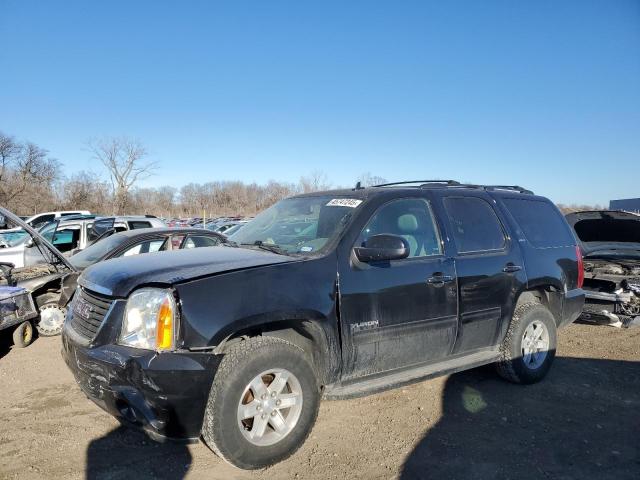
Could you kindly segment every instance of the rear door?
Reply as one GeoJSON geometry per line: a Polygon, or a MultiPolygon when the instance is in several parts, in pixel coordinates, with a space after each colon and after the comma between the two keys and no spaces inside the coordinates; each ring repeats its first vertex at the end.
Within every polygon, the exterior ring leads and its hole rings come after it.
{"type": "Polygon", "coordinates": [[[505,225],[496,212],[495,203],[484,191],[463,194],[445,190],[434,193],[439,197],[438,208],[446,222],[448,237],[454,259],[458,281],[459,313],[458,335],[454,350],[456,354],[473,352],[495,346],[498,342],[511,317],[516,294],[520,289],[525,279],[523,264],[519,247],[512,239],[505,225]]]}
{"type": "Polygon", "coordinates": [[[441,359],[450,354],[455,343],[457,324],[457,299],[454,263],[445,256],[439,229],[427,196],[395,199],[378,206],[373,213],[365,217],[366,224],[354,227],[360,233],[355,240],[348,240],[339,263],[340,310],[344,340],[344,378],[359,377],[441,359]],[[354,246],[360,246],[369,236],[383,233],[401,235],[410,244],[410,258],[380,263],[363,264],[351,253],[354,246]]]}

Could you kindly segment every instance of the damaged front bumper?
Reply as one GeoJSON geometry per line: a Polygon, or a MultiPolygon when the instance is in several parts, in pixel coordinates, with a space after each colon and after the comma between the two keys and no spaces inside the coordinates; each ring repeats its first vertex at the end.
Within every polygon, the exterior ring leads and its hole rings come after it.
{"type": "Polygon", "coordinates": [[[151,438],[157,441],[172,440],[195,443],[199,439],[207,400],[214,374],[219,362],[219,357],[208,353],[176,352],[160,353],[112,344],[90,347],[74,342],[68,320],[63,330],[62,341],[62,355],[80,387],[89,398],[106,411],[119,419],[124,423],[144,429],[151,438]]]}

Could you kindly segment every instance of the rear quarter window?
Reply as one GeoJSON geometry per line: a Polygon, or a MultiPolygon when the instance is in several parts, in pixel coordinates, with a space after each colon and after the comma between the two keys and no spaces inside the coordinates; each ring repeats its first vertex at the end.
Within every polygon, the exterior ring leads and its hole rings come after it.
{"type": "Polygon", "coordinates": [[[135,229],[150,228],[152,227],[150,222],[146,221],[130,221],[128,222],[130,230],[131,229],[135,229]]]}
{"type": "Polygon", "coordinates": [[[537,248],[548,248],[555,247],[570,246],[575,244],[574,238],[566,221],[552,204],[544,201],[524,199],[511,199],[503,199],[503,203],[512,215],[522,231],[525,237],[531,245],[537,248]]]}

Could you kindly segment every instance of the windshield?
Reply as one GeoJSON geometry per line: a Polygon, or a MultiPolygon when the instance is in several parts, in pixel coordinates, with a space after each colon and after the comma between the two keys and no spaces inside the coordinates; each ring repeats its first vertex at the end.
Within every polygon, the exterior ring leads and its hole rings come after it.
{"type": "Polygon", "coordinates": [[[126,238],[125,236],[115,234],[99,241],[70,257],[69,262],[80,271],[101,260],[112,251],[122,244],[126,238]]]}
{"type": "Polygon", "coordinates": [[[280,248],[284,253],[291,254],[299,253],[304,254],[320,252],[327,244],[341,233],[355,208],[360,204],[362,200],[346,198],[336,198],[329,196],[312,196],[310,197],[297,197],[282,200],[258,215],[228,238],[241,245],[274,245],[280,248]]]}

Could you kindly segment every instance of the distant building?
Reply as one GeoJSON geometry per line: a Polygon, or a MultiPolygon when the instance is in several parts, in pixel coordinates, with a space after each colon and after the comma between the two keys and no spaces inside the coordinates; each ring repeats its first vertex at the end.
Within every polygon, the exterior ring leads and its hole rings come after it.
{"type": "Polygon", "coordinates": [[[609,210],[622,210],[636,213],[640,213],[640,198],[636,198],[634,199],[629,199],[611,200],[609,206],[609,210]]]}

